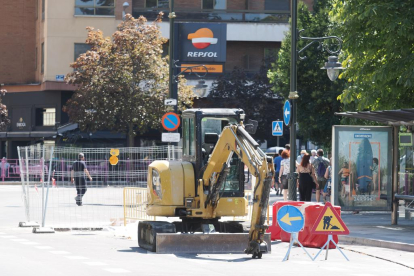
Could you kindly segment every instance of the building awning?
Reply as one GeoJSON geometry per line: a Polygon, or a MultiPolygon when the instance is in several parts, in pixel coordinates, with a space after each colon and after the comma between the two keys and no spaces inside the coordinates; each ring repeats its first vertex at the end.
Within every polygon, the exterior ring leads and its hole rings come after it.
{"type": "Polygon", "coordinates": [[[350,112],[336,112],[335,115],[340,116],[358,119],[368,120],[395,126],[406,125],[414,125],[414,108],[409,109],[390,110],[378,111],[372,111],[350,112]]]}
{"type": "Polygon", "coordinates": [[[62,134],[68,131],[74,130],[78,129],[78,124],[76,123],[71,123],[58,127],[59,128],[57,130],[58,134],[62,134]]]}
{"type": "Polygon", "coordinates": [[[44,138],[56,136],[58,132],[54,131],[33,131],[31,132],[0,132],[0,138],[40,138],[44,137],[44,138]]]}

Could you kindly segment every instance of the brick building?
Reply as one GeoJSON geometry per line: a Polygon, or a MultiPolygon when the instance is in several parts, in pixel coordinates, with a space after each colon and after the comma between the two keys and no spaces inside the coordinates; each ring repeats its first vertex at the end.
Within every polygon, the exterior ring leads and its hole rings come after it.
{"type": "MultiPolygon", "coordinates": [[[[144,14],[151,22],[159,11],[165,12],[165,21],[160,24],[163,37],[169,38],[168,7],[168,0],[16,0],[4,2],[0,11],[0,82],[8,92],[1,100],[8,106],[11,123],[7,131],[0,132],[0,154],[9,158],[17,158],[16,147],[36,143],[55,143],[65,130],[74,129],[66,124],[70,122],[68,117],[61,108],[72,95],[74,87],[63,82],[63,77],[72,70],[68,65],[89,48],[84,43],[87,35],[86,26],[92,26],[103,31],[105,36],[111,36],[122,19],[124,2],[129,4],[125,11],[136,17],[144,14]]],[[[285,32],[289,30],[288,24],[290,5],[290,0],[175,0],[176,22],[218,23],[227,24],[226,60],[224,64],[224,71],[230,71],[235,67],[243,68],[248,71],[256,72],[265,56],[278,50],[285,32]]],[[[90,134],[78,134],[78,139],[88,139],[90,147],[94,145],[90,138],[99,137],[98,141],[101,146],[106,142],[124,145],[126,139],[125,135],[115,135],[108,132],[90,134]]],[[[217,75],[208,75],[205,80],[209,87],[217,75]]],[[[196,85],[198,80],[189,76],[189,84],[196,85]]],[[[137,141],[137,145],[143,144],[137,141]]]]}

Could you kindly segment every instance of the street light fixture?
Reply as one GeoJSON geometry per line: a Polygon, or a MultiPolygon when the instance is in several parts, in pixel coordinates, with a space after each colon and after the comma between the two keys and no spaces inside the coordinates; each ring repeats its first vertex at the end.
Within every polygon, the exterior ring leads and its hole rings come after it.
{"type": "Polygon", "coordinates": [[[341,63],[338,62],[338,58],[337,56],[341,50],[342,46],[342,40],[336,36],[318,37],[303,37],[299,34],[304,30],[299,31],[297,28],[297,0],[292,0],[291,9],[291,69],[290,89],[289,98],[291,106],[291,120],[289,124],[290,128],[290,171],[288,177],[289,200],[296,201],[297,197],[296,180],[297,180],[296,165],[296,126],[297,128],[296,115],[297,105],[296,101],[299,97],[297,90],[297,58],[299,57],[301,60],[306,59],[306,56],[302,57],[300,55],[305,49],[309,48],[312,44],[317,43],[319,44],[318,49],[327,51],[328,53],[332,55],[321,69],[326,69],[328,76],[331,81],[335,81],[339,74],[339,70],[343,69],[341,63]],[[298,37],[301,39],[311,41],[300,50],[297,49],[298,37]],[[333,45],[322,43],[326,40],[332,40],[336,43],[333,45]],[[331,49],[332,46],[337,46],[333,49],[331,49]]]}
{"type": "Polygon", "coordinates": [[[320,68],[322,69],[326,69],[327,70],[327,74],[329,78],[331,81],[335,81],[339,75],[339,71],[345,68],[343,68],[341,63],[339,62],[338,61],[338,57],[336,56],[329,56],[328,58],[328,62],[326,62],[324,67],[320,68]]]}
{"type": "Polygon", "coordinates": [[[194,92],[197,96],[202,97],[204,97],[207,92],[207,89],[208,85],[206,85],[204,80],[199,80],[197,85],[194,88],[194,92]]]}

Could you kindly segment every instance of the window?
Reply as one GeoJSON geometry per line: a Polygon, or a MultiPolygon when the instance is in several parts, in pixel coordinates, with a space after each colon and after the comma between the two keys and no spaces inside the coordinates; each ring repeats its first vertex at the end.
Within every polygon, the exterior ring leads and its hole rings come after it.
{"type": "Polygon", "coordinates": [[[44,43],[42,43],[41,46],[41,73],[44,73],[44,43]]]}
{"type": "Polygon", "coordinates": [[[277,57],[278,53],[278,49],[276,48],[264,48],[264,56],[265,60],[268,59],[270,59],[275,60],[277,57]]]}
{"type": "Polygon", "coordinates": [[[114,0],[76,0],[75,3],[75,15],[88,15],[93,16],[97,15],[108,16],[114,16],[115,9],[114,4],[114,0]]]}
{"type": "Polygon", "coordinates": [[[183,154],[187,156],[194,156],[195,154],[195,147],[194,126],[194,119],[192,118],[187,118],[183,119],[183,154]]]}
{"type": "Polygon", "coordinates": [[[226,0],[203,0],[202,3],[202,8],[205,9],[226,9],[226,0]]]}
{"type": "Polygon", "coordinates": [[[290,10],[290,1],[288,0],[265,0],[265,10],[290,10]]]}
{"type": "Polygon", "coordinates": [[[91,49],[91,46],[87,44],[83,43],[75,43],[74,48],[74,61],[76,61],[78,57],[82,54],[87,52],[87,51],[91,49]]]}
{"type": "Polygon", "coordinates": [[[159,8],[168,9],[169,7],[169,0],[146,0],[145,3],[145,7],[148,8],[159,8]]]}
{"type": "Polygon", "coordinates": [[[276,48],[264,48],[264,61],[267,67],[268,66],[271,64],[271,63],[276,61],[278,53],[278,49],[276,48]]]}
{"type": "Polygon", "coordinates": [[[54,108],[36,108],[36,126],[54,126],[56,122],[56,109],[54,108]]]}
{"type": "Polygon", "coordinates": [[[42,20],[46,19],[45,18],[45,1],[47,0],[42,0],[42,20]]]}

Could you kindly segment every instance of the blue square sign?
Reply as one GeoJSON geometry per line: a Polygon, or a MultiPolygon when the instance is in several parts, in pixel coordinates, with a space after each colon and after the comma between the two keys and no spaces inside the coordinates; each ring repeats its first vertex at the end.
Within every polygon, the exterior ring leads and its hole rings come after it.
{"type": "Polygon", "coordinates": [[[272,124],[272,135],[275,136],[283,136],[283,122],[281,121],[273,121],[272,124]]]}

